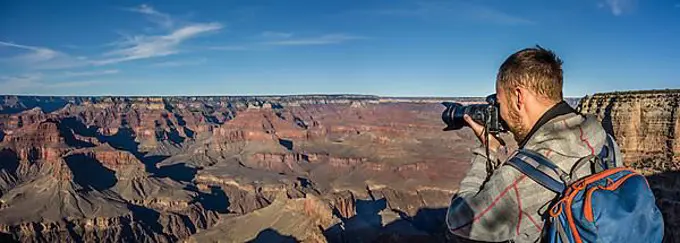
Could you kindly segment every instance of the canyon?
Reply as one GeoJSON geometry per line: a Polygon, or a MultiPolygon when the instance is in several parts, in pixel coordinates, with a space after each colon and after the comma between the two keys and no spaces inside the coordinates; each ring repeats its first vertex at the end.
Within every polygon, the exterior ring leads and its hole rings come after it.
{"type": "MultiPolygon", "coordinates": [[[[441,120],[442,101],[457,101],[465,104],[483,102],[484,97],[438,98],[409,98],[356,95],[302,95],[292,96],[112,97],[62,97],[0,96],[0,241],[41,242],[397,242],[446,242],[444,216],[451,198],[469,167],[470,150],[480,145],[470,129],[443,132],[444,125],[441,120]]],[[[667,229],[679,228],[680,221],[672,221],[680,211],[678,168],[680,157],[680,143],[675,140],[680,129],[677,110],[680,90],[597,94],[567,101],[582,112],[598,116],[606,130],[614,135],[624,154],[626,164],[646,174],[664,214],[667,229]]],[[[680,238],[667,230],[667,243],[680,238]]]]}
{"type": "MultiPolygon", "coordinates": [[[[308,96],[210,97],[56,97],[0,96],[0,239],[25,242],[213,242],[278,242],[287,240],[310,242],[354,242],[360,239],[366,242],[407,242],[417,238],[442,242],[444,235],[443,211],[468,168],[469,150],[477,145],[471,131],[442,132],[441,114],[443,98],[402,98],[352,95],[312,95],[308,96]]],[[[484,101],[475,97],[455,99],[467,103],[484,101]]]]}

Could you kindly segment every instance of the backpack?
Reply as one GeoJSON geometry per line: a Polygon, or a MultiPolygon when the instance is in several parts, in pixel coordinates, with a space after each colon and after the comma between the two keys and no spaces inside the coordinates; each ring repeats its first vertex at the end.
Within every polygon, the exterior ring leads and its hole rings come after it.
{"type": "Polygon", "coordinates": [[[543,218],[545,223],[542,238],[543,242],[560,243],[613,242],[661,242],[663,238],[663,221],[662,216],[655,203],[655,198],[645,177],[631,169],[616,166],[614,147],[611,136],[607,135],[607,143],[598,155],[592,155],[579,159],[569,173],[565,172],[544,156],[531,150],[519,149],[507,163],[515,168],[542,186],[558,194],[556,198],[551,202],[549,209],[543,218]],[[581,178],[570,178],[581,168],[586,165],[590,165],[592,174],[581,178]]]}

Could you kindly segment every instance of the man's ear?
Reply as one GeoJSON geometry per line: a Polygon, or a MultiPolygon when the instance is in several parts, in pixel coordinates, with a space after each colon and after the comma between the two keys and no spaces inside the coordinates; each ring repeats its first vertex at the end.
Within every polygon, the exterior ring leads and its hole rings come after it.
{"type": "Polygon", "coordinates": [[[515,103],[517,110],[523,110],[524,107],[526,103],[526,96],[525,98],[526,92],[527,91],[519,87],[517,87],[513,90],[515,97],[515,103]]]}

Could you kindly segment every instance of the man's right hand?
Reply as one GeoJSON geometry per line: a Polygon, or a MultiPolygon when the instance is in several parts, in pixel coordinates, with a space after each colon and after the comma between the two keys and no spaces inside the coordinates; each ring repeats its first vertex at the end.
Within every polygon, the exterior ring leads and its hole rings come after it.
{"type": "Polygon", "coordinates": [[[464,118],[464,119],[468,124],[483,145],[486,145],[488,140],[489,142],[489,150],[495,152],[500,148],[502,144],[500,140],[492,135],[488,134],[487,138],[484,138],[484,126],[481,125],[474,121],[471,117],[466,114],[465,113],[464,118]]]}

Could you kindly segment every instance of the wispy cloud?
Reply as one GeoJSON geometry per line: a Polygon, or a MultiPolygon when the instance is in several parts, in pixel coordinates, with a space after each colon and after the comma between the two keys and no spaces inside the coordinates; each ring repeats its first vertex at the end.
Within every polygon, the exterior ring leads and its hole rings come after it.
{"type": "Polygon", "coordinates": [[[600,7],[606,7],[610,10],[613,15],[618,16],[634,11],[636,7],[636,0],[605,0],[605,2],[600,4],[600,7]]]}
{"type": "Polygon", "coordinates": [[[9,57],[0,58],[0,63],[11,65],[17,65],[26,66],[35,69],[54,69],[67,68],[88,65],[87,58],[83,57],[74,57],[62,52],[57,51],[49,48],[44,47],[32,46],[0,41],[0,48],[11,48],[19,50],[19,54],[9,57]]]}
{"type": "Polygon", "coordinates": [[[149,66],[153,67],[162,68],[174,67],[189,66],[193,66],[200,65],[206,63],[207,59],[203,58],[202,59],[186,60],[168,61],[156,63],[155,63],[149,66]]]}
{"type": "Polygon", "coordinates": [[[265,31],[261,33],[261,36],[265,38],[289,38],[293,36],[293,33],[285,32],[266,31],[265,31]]]}
{"type": "Polygon", "coordinates": [[[85,81],[78,81],[64,82],[45,84],[41,84],[46,88],[63,88],[80,87],[84,87],[91,86],[104,83],[103,81],[95,80],[87,80],[85,81]]]}
{"type": "Polygon", "coordinates": [[[489,6],[467,1],[435,1],[433,2],[419,2],[412,6],[400,8],[366,10],[354,11],[353,13],[370,15],[404,17],[416,17],[426,19],[454,18],[463,21],[475,21],[479,22],[506,25],[532,25],[537,23],[527,18],[507,13],[489,6]]]}
{"type": "Polygon", "coordinates": [[[19,61],[30,62],[37,62],[46,61],[54,58],[58,56],[59,52],[47,48],[41,47],[30,46],[4,42],[0,42],[0,46],[11,47],[29,51],[28,53],[18,56],[15,59],[19,61]]]}
{"type": "Polygon", "coordinates": [[[42,75],[38,73],[34,74],[27,74],[16,76],[0,76],[0,88],[2,86],[3,94],[7,94],[20,93],[24,92],[28,89],[34,88],[38,85],[37,81],[41,79],[42,75]]]}
{"type": "Polygon", "coordinates": [[[143,35],[127,37],[122,41],[118,43],[119,48],[104,54],[112,58],[96,61],[95,64],[102,65],[127,61],[141,59],[171,55],[179,52],[178,47],[181,43],[189,39],[194,38],[202,34],[216,31],[222,28],[222,25],[218,23],[202,23],[185,26],[175,30],[167,35],[153,36],[147,36],[143,35]]]}
{"type": "Polygon", "coordinates": [[[301,38],[287,38],[283,40],[279,40],[269,41],[263,42],[263,44],[270,45],[289,46],[302,45],[322,45],[337,44],[342,43],[348,41],[355,40],[366,39],[366,37],[357,36],[342,34],[329,34],[325,35],[313,37],[301,38]]]}
{"type": "Polygon", "coordinates": [[[2,94],[29,94],[48,93],[52,92],[56,89],[79,87],[84,87],[102,83],[101,81],[92,80],[59,82],[47,82],[43,79],[43,75],[40,73],[30,73],[16,76],[0,76],[0,87],[2,87],[2,94]]]}
{"type": "Polygon", "coordinates": [[[114,43],[118,48],[104,54],[107,58],[93,62],[97,65],[103,65],[128,61],[156,57],[166,56],[179,53],[179,47],[183,42],[207,33],[215,32],[223,28],[222,24],[216,22],[204,23],[192,23],[177,27],[172,27],[177,25],[170,15],[158,11],[148,5],[142,5],[138,7],[130,10],[147,15],[152,16],[152,21],[166,28],[170,28],[168,33],[163,35],[146,35],[124,36],[123,40],[114,43]]]}
{"type": "Polygon", "coordinates": [[[222,46],[210,46],[205,49],[211,50],[222,51],[243,51],[252,49],[248,47],[243,45],[224,45],[222,46]]]}
{"type": "MultiPolygon", "coordinates": [[[[115,42],[107,48],[114,47],[97,57],[93,56],[87,57],[72,55],[45,47],[36,46],[0,41],[0,48],[9,48],[17,50],[17,54],[9,57],[0,57],[0,64],[18,66],[28,69],[60,69],[77,67],[106,65],[135,60],[172,55],[181,52],[180,48],[182,43],[205,34],[217,32],[224,26],[217,22],[193,23],[179,23],[170,15],[159,11],[148,5],[141,5],[127,10],[148,16],[149,20],[163,28],[158,31],[165,34],[149,35],[144,34],[138,35],[123,35],[122,39],[115,42]]],[[[66,48],[73,48],[76,46],[69,46],[66,48]]]]}
{"type": "Polygon", "coordinates": [[[126,9],[130,11],[144,14],[148,16],[149,20],[157,24],[162,27],[167,28],[172,28],[174,24],[173,18],[168,14],[159,12],[149,5],[143,4],[137,7],[126,9]]]}
{"type": "Polygon", "coordinates": [[[79,77],[94,76],[98,76],[116,74],[120,72],[119,70],[115,69],[111,69],[107,70],[98,70],[92,71],[72,72],[64,72],[61,76],[68,77],[79,77]]]}

